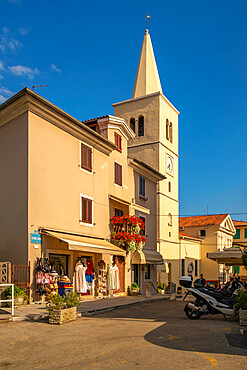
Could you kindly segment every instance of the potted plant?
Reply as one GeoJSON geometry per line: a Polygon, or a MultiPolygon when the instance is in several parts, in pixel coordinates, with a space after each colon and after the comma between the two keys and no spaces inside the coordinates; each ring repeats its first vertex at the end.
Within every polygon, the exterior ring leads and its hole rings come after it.
{"type": "Polygon", "coordinates": [[[157,290],[159,294],[165,294],[166,289],[167,287],[165,283],[159,282],[157,284],[157,290]]]}
{"type": "Polygon", "coordinates": [[[68,322],[76,320],[77,308],[81,303],[80,300],[80,296],[75,292],[69,292],[63,297],[57,294],[53,294],[51,295],[50,300],[47,304],[46,308],[49,312],[49,324],[58,324],[60,325],[65,323],[68,322]]]}
{"type": "Polygon", "coordinates": [[[132,296],[139,295],[140,293],[140,288],[137,283],[132,283],[130,287],[129,288],[129,294],[132,296]]]}
{"type": "MultiPolygon", "coordinates": [[[[24,301],[27,301],[28,299],[26,292],[26,290],[24,289],[19,288],[18,286],[14,284],[14,306],[17,308],[24,304],[24,301]]],[[[4,294],[6,298],[6,299],[11,300],[12,298],[12,286],[9,286],[5,289],[4,294]]],[[[11,302],[7,302],[7,305],[10,307],[12,303],[11,302]]]]}
{"type": "Polygon", "coordinates": [[[239,319],[240,325],[244,325],[247,326],[247,291],[239,290],[237,295],[235,299],[235,308],[239,310],[239,319]]]}

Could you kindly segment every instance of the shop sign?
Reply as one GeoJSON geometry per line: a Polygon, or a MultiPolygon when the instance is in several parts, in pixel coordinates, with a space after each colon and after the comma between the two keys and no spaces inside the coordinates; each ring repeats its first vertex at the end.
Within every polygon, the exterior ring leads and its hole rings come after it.
{"type": "Polygon", "coordinates": [[[35,232],[33,233],[31,233],[31,243],[34,244],[42,244],[42,237],[35,229],[35,232]]]}

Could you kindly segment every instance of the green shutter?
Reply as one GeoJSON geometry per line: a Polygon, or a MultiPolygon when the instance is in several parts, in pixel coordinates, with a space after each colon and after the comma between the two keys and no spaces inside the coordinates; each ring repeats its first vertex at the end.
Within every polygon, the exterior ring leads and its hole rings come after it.
{"type": "Polygon", "coordinates": [[[240,239],[240,229],[236,229],[236,235],[235,233],[234,239],[240,239]]]}
{"type": "Polygon", "coordinates": [[[240,267],[238,266],[233,266],[233,271],[238,274],[239,274],[240,270],[240,267]]]}
{"type": "Polygon", "coordinates": [[[245,239],[247,239],[247,229],[245,229],[245,239]]]}

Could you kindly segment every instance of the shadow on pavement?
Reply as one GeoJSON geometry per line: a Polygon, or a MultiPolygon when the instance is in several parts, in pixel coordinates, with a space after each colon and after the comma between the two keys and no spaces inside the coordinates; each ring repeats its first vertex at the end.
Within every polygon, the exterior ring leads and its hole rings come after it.
{"type": "Polygon", "coordinates": [[[144,336],[145,340],[160,347],[185,351],[191,351],[205,353],[213,353],[235,355],[247,355],[246,345],[244,343],[247,339],[245,335],[240,336],[238,320],[235,318],[224,319],[223,315],[211,315],[203,317],[198,320],[191,320],[186,317],[184,311],[185,302],[179,301],[165,301],[161,302],[155,302],[116,310],[94,316],[94,318],[104,318],[117,320],[150,321],[164,323],[148,333],[144,336]]]}

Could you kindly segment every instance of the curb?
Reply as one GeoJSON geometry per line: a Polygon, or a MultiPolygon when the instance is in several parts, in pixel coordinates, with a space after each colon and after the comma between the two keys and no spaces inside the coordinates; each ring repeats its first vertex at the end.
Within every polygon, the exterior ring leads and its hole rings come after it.
{"type": "Polygon", "coordinates": [[[111,307],[102,308],[83,312],[79,313],[80,317],[87,317],[92,316],[106,312],[112,311],[117,309],[124,308],[131,306],[133,306],[147,303],[157,301],[167,300],[170,298],[168,297],[163,297],[156,299],[155,298],[137,302],[133,302],[115,306],[111,307]]]}
{"type": "MultiPolygon", "coordinates": [[[[169,296],[164,296],[164,297],[148,299],[141,301],[132,302],[120,305],[118,305],[111,307],[101,308],[77,313],[77,318],[93,316],[99,314],[106,312],[109,312],[115,310],[132,306],[139,305],[152,302],[167,300],[171,299],[170,298],[169,296]]],[[[31,322],[35,322],[48,318],[49,315],[47,313],[43,314],[32,314],[21,316],[13,316],[12,321],[16,322],[27,321],[31,322]]]]}

